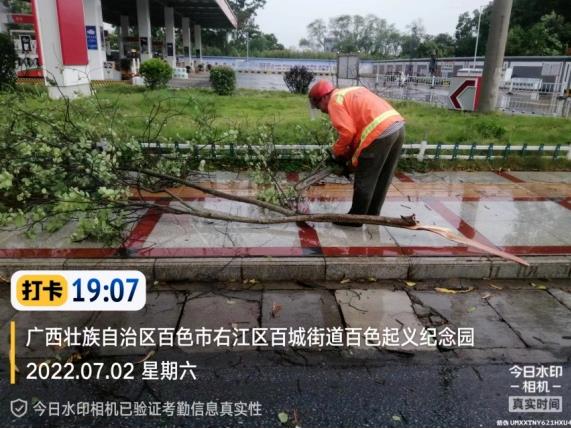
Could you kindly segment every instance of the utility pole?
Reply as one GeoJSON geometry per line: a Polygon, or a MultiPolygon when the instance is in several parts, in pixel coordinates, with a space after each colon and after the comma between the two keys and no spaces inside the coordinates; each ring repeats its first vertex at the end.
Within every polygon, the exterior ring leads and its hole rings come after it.
{"type": "Polygon", "coordinates": [[[486,54],[480,103],[478,111],[484,113],[495,112],[498,95],[505,52],[508,37],[510,18],[512,8],[513,0],[494,0],[491,18],[491,25],[487,43],[486,54]]]}
{"type": "Polygon", "coordinates": [[[473,68],[476,69],[477,54],[478,50],[480,34],[481,24],[481,19],[482,11],[483,7],[481,6],[479,10],[478,20],[477,35],[475,48],[474,57],[474,61],[473,68]]]}

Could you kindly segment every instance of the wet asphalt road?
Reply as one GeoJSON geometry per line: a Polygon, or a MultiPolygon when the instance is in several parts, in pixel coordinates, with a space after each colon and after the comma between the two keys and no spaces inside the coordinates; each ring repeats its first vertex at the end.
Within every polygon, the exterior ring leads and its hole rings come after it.
{"type": "MultiPolygon", "coordinates": [[[[180,352],[171,354],[157,354],[156,359],[189,360],[198,366],[196,373],[198,380],[150,382],[137,381],[101,382],[57,382],[23,381],[14,387],[7,384],[5,367],[0,368],[0,423],[9,427],[39,426],[158,427],[176,426],[199,427],[293,427],[291,418],[297,417],[297,425],[304,427],[405,427],[409,426],[432,427],[496,427],[498,420],[531,419],[571,419],[571,365],[564,364],[563,377],[557,381],[563,387],[551,395],[563,396],[563,414],[512,414],[508,412],[508,396],[522,394],[509,387],[517,382],[509,372],[510,364],[495,364],[489,363],[474,365],[451,364],[446,358],[418,357],[411,358],[389,353],[367,360],[327,353],[296,354],[288,353],[246,353],[188,354],[180,352]],[[57,417],[26,417],[18,419],[11,416],[8,403],[15,398],[38,401],[144,401],[259,402],[262,407],[260,417],[134,417],[127,418],[57,417]],[[291,420],[283,426],[278,419],[279,412],[286,412],[291,420]]],[[[135,362],[139,358],[127,357],[125,361],[135,362]]]]}

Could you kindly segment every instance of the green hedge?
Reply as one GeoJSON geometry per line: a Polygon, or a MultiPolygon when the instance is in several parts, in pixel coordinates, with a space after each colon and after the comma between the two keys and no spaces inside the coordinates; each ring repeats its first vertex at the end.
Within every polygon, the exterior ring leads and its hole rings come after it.
{"type": "Polygon", "coordinates": [[[210,82],[215,92],[219,95],[229,95],[233,94],[236,88],[236,76],[235,72],[232,68],[225,66],[219,66],[211,69],[210,74],[210,82]]]}
{"type": "Polygon", "coordinates": [[[0,33],[0,91],[14,89],[16,82],[16,74],[15,70],[16,62],[18,58],[12,41],[9,35],[4,33],[0,33]]]}
{"type": "Polygon", "coordinates": [[[145,85],[151,89],[158,89],[165,88],[171,79],[173,74],[173,70],[169,64],[163,60],[158,58],[154,58],[146,61],[141,65],[139,73],[145,78],[145,85]]]}

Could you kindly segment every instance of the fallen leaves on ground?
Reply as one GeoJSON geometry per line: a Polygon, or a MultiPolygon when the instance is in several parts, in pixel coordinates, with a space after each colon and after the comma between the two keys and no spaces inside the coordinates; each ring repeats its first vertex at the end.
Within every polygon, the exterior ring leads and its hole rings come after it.
{"type": "Polygon", "coordinates": [[[275,303],[273,303],[272,306],[271,314],[271,318],[276,318],[278,314],[282,309],[282,305],[275,303]]]}
{"type": "Polygon", "coordinates": [[[481,298],[485,300],[489,299],[491,296],[491,294],[489,293],[485,293],[481,298]]]}
{"type": "Polygon", "coordinates": [[[278,417],[279,421],[283,424],[285,424],[288,422],[289,418],[288,413],[284,412],[280,412],[279,414],[278,412],[278,417]]]}
{"type": "Polygon", "coordinates": [[[547,287],[545,285],[533,283],[530,283],[531,286],[537,289],[542,290],[547,290],[547,287]]]}
{"type": "Polygon", "coordinates": [[[457,289],[459,290],[453,289],[443,288],[437,287],[439,288],[435,288],[435,292],[436,291],[440,293],[451,294],[455,294],[468,293],[473,291],[475,287],[471,287],[467,289],[457,289]]]}
{"type": "Polygon", "coordinates": [[[151,357],[155,355],[156,351],[154,350],[150,350],[144,358],[134,363],[136,364],[140,364],[145,362],[151,358],[151,357]]]}
{"type": "Polygon", "coordinates": [[[292,422],[295,426],[296,427],[302,427],[300,426],[301,422],[299,416],[298,410],[294,408],[293,415],[294,413],[292,422]]]}
{"type": "Polygon", "coordinates": [[[408,281],[406,281],[404,282],[406,286],[411,288],[416,286],[416,283],[414,282],[408,281]]]}
{"type": "Polygon", "coordinates": [[[352,282],[352,280],[350,279],[344,279],[340,281],[340,284],[347,284],[352,282]]]}
{"type": "Polygon", "coordinates": [[[489,282],[489,286],[497,290],[503,290],[503,288],[494,284],[490,283],[489,282]]]}
{"type": "Polygon", "coordinates": [[[81,353],[75,352],[68,357],[66,364],[67,363],[74,363],[83,360],[83,356],[81,353]]]}

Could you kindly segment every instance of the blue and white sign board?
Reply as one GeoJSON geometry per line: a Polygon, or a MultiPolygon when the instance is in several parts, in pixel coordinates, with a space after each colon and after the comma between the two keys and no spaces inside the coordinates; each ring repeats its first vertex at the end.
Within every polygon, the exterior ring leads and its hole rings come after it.
{"type": "Polygon", "coordinates": [[[86,26],[86,32],[87,46],[88,50],[98,50],[98,42],[96,26],[86,26]]]}

